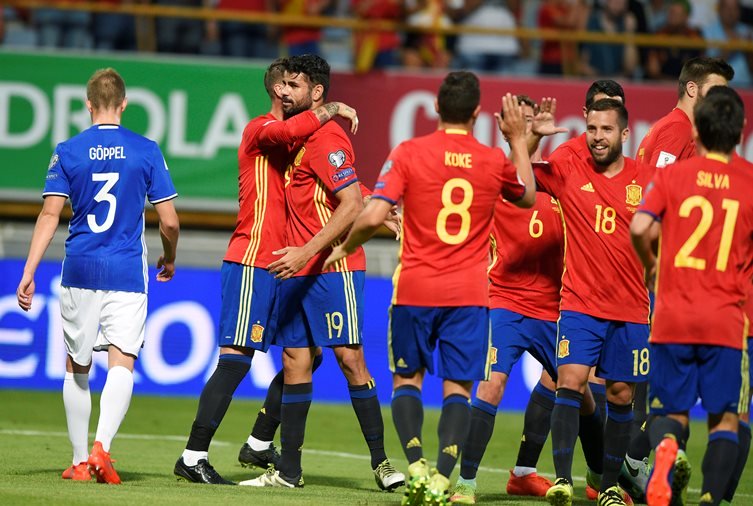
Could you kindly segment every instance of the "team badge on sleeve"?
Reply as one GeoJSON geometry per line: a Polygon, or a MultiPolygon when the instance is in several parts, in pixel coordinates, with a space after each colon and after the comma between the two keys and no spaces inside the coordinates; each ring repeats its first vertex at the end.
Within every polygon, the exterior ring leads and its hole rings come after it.
{"type": "Polygon", "coordinates": [[[656,164],[656,168],[662,168],[672,164],[676,161],[677,157],[669,152],[661,151],[658,157],[656,164]]]}
{"type": "Polygon", "coordinates": [[[393,161],[391,160],[386,160],[383,165],[380,172],[379,176],[381,177],[387,174],[391,169],[393,165],[393,161]]]}
{"type": "Polygon", "coordinates": [[[564,358],[570,355],[569,347],[569,340],[563,337],[558,344],[558,358],[564,358]]]}
{"type": "Polygon", "coordinates": [[[338,169],[345,163],[346,156],[343,150],[337,150],[339,151],[329,153],[328,158],[330,164],[334,166],[338,169]]]}
{"type": "Polygon", "coordinates": [[[56,153],[54,153],[51,158],[48,166],[48,170],[50,170],[56,166],[58,164],[59,160],[59,155],[56,153]]]}
{"type": "Polygon", "coordinates": [[[635,180],[631,182],[633,183],[626,186],[626,204],[633,206],[637,206],[641,203],[642,199],[642,186],[635,184],[635,180]]]}

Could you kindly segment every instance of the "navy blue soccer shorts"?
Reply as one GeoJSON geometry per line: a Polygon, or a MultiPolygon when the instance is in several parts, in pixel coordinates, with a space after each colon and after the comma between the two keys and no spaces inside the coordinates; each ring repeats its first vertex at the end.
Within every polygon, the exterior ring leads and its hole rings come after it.
{"type": "Polygon", "coordinates": [[[220,314],[219,346],[233,346],[249,348],[266,352],[272,341],[277,328],[276,301],[279,282],[266,269],[224,261],[221,270],[221,286],[222,300],[220,314]]]}
{"type": "Polygon", "coordinates": [[[606,380],[633,383],[647,382],[650,366],[648,341],[650,325],[602,319],[574,311],[562,311],[558,323],[557,352],[557,366],[573,364],[596,366],[596,375],[606,380]]]}
{"type": "Polygon", "coordinates": [[[662,415],[687,412],[695,405],[699,397],[705,410],[711,414],[746,412],[750,400],[748,356],[746,351],[720,346],[684,344],[657,344],[651,344],[651,354],[652,366],[650,375],[649,404],[652,414],[662,415]]]}
{"type": "Polygon", "coordinates": [[[555,345],[557,338],[557,326],[554,322],[528,317],[509,310],[501,309],[490,309],[491,330],[492,334],[491,371],[509,375],[513,367],[520,359],[524,351],[528,351],[543,367],[556,382],[557,377],[555,351],[555,345]]]}
{"type": "Polygon", "coordinates": [[[280,282],[279,311],[279,324],[278,331],[274,344],[287,348],[299,348],[320,346],[329,347],[348,345],[360,345],[363,327],[363,291],[366,274],[362,271],[324,273],[315,275],[294,277],[280,282]]]}
{"type": "Polygon", "coordinates": [[[402,374],[410,374],[425,368],[430,373],[445,379],[460,381],[472,381],[488,379],[490,372],[490,325],[487,307],[470,306],[456,307],[429,307],[398,305],[393,305],[390,310],[390,331],[388,337],[390,368],[393,373],[402,374]],[[439,349],[437,365],[435,370],[433,352],[439,349]]]}

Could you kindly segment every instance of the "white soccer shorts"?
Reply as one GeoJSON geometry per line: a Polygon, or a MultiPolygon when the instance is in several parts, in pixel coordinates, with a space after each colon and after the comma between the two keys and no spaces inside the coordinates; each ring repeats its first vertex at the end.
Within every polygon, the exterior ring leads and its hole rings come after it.
{"type": "Polygon", "coordinates": [[[105,350],[111,344],[117,347],[126,354],[137,356],[143,344],[147,306],[147,295],[143,293],[86,289],[62,286],[60,294],[60,304],[65,342],[68,354],[77,365],[90,365],[93,351],[105,350]]]}

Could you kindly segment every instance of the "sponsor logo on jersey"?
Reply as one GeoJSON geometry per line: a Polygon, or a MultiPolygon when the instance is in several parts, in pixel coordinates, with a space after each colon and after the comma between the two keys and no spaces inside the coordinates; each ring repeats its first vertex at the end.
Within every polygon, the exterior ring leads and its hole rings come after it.
{"type": "Polygon", "coordinates": [[[658,397],[654,397],[651,402],[650,404],[650,408],[657,409],[661,409],[665,406],[663,404],[658,397]]]}
{"type": "Polygon", "coordinates": [[[589,181],[588,183],[584,185],[580,188],[582,191],[591,192],[591,193],[595,192],[592,182],[589,181]]]}
{"type": "Polygon", "coordinates": [[[264,327],[257,323],[252,325],[251,334],[251,338],[252,342],[256,343],[260,343],[263,339],[264,327]]]}
{"type": "Polygon", "coordinates": [[[563,336],[558,345],[558,358],[564,358],[570,355],[569,347],[569,340],[567,339],[563,336]]]}
{"type": "Polygon", "coordinates": [[[328,159],[329,163],[339,169],[345,162],[346,156],[343,150],[337,150],[339,151],[329,153],[328,159]]]}
{"type": "Polygon", "coordinates": [[[396,363],[397,367],[402,368],[406,368],[408,367],[407,364],[403,358],[399,358],[396,363]]]}
{"type": "Polygon", "coordinates": [[[641,203],[642,199],[642,187],[636,184],[634,179],[631,184],[630,184],[625,187],[626,191],[626,203],[631,206],[637,206],[641,203]]]}
{"type": "Polygon", "coordinates": [[[336,183],[338,182],[346,179],[354,174],[354,172],[353,168],[349,168],[337,172],[333,175],[331,177],[332,181],[336,183]]]}

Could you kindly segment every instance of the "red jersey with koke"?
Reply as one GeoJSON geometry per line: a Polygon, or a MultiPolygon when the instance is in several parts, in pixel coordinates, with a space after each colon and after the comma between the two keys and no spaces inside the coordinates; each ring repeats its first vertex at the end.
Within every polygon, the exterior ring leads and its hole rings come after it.
{"type": "Polygon", "coordinates": [[[692,124],[686,113],[679,108],[675,108],[668,114],[660,119],[651,127],[639,146],[636,161],[660,168],[695,155],[695,143],[693,139],[692,124]]]}
{"type": "MultiPolygon", "coordinates": [[[[335,193],[359,181],[354,167],[354,155],[352,145],[344,130],[331,120],[314,133],[296,153],[285,175],[286,195],[288,213],[287,230],[287,245],[302,247],[324,227],[340,202],[335,193]]],[[[322,271],[324,262],[331,252],[329,246],[313,257],[295,276],[314,275],[324,272],[362,271],[366,268],[364,250],[360,246],[354,253],[339,261],[328,271],[322,271]]]]}
{"type": "Polygon", "coordinates": [[[738,157],[731,159],[713,156],[695,157],[675,164],[657,173],[638,212],[646,212],[662,222],[662,228],[651,343],[666,343],[713,345],[742,349],[748,332],[743,306],[751,290],[751,264],[753,260],[753,202],[750,197],[753,192],[753,165],[738,157]]]}
{"type": "Polygon", "coordinates": [[[373,196],[395,204],[403,200],[403,223],[400,261],[393,278],[393,304],[436,307],[488,306],[488,259],[489,237],[495,204],[501,194],[512,201],[522,198],[526,188],[518,179],[516,169],[500,149],[483,145],[464,129],[446,129],[404,142],[394,149],[385,163],[373,196]]]}
{"type": "Polygon", "coordinates": [[[535,207],[528,209],[519,208],[499,197],[496,205],[492,233],[492,264],[489,271],[489,289],[490,307],[506,309],[533,318],[555,322],[559,316],[560,291],[563,266],[563,234],[559,208],[555,199],[546,193],[537,192],[535,207]]]}
{"type": "Polygon", "coordinates": [[[560,309],[579,312],[599,318],[636,323],[648,323],[649,301],[643,278],[643,268],[632,248],[629,230],[630,223],[643,197],[644,189],[651,179],[654,168],[625,157],[623,170],[611,178],[597,172],[592,163],[574,158],[564,161],[534,163],[534,171],[539,189],[548,193],[559,201],[564,226],[565,256],[560,309]]]}

